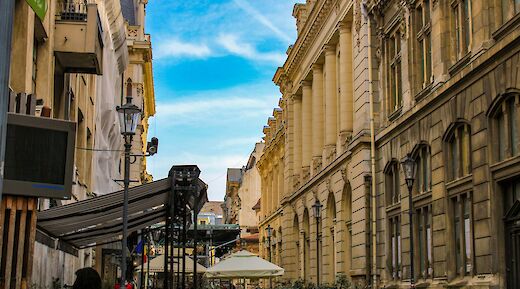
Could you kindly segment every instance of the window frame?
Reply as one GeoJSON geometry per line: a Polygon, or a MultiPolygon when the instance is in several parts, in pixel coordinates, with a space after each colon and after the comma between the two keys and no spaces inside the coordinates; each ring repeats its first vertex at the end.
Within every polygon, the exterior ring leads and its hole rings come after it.
{"type": "Polygon", "coordinates": [[[493,156],[492,162],[496,163],[500,163],[519,156],[520,154],[520,134],[518,130],[520,127],[520,90],[511,89],[500,95],[494,100],[487,113],[490,123],[492,139],[491,137],[493,156]]]}
{"type": "Polygon", "coordinates": [[[397,205],[401,203],[401,189],[399,164],[396,159],[392,159],[387,165],[384,170],[385,178],[385,185],[386,205],[387,207],[397,205]]]}
{"type": "Polygon", "coordinates": [[[445,148],[446,153],[445,154],[446,176],[447,182],[451,182],[463,178],[472,174],[471,139],[472,135],[470,123],[464,120],[458,120],[451,124],[444,137],[445,148]]]}
{"type": "Polygon", "coordinates": [[[453,51],[455,56],[456,62],[463,59],[471,50],[472,40],[472,8],[470,0],[451,0],[451,28],[454,38],[454,47],[453,51]]]}
{"type": "Polygon", "coordinates": [[[416,174],[416,180],[414,183],[413,194],[418,195],[426,193],[431,192],[432,188],[432,164],[431,147],[425,142],[421,142],[413,149],[412,155],[416,162],[417,173],[416,174]],[[427,176],[427,178],[423,178],[423,176],[427,176]]]}
{"type": "Polygon", "coordinates": [[[472,192],[467,191],[462,193],[454,195],[449,198],[452,232],[451,237],[453,253],[455,256],[455,263],[452,265],[456,276],[459,277],[473,276],[476,272],[475,263],[475,248],[473,204],[472,192]],[[466,200],[469,205],[469,209],[467,213],[469,221],[469,231],[468,233],[470,240],[467,240],[466,231],[466,211],[466,200]],[[468,254],[468,244],[469,246],[469,259],[466,259],[468,254]],[[457,233],[460,234],[459,240],[457,237],[457,233]],[[458,263],[462,260],[462,264],[458,263]],[[470,266],[468,271],[468,265],[470,266]],[[462,229],[458,231],[457,229],[462,229]]]}
{"type": "Polygon", "coordinates": [[[414,37],[412,41],[414,41],[415,51],[419,51],[414,57],[416,65],[418,65],[416,69],[420,76],[416,81],[416,94],[429,87],[433,81],[433,76],[431,48],[432,47],[431,40],[431,16],[432,8],[430,0],[421,0],[416,3],[413,15],[414,27],[414,37]]]}
{"type": "Polygon", "coordinates": [[[400,212],[390,215],[387,220],[388,230],[388,252],[387,261],[389,274],[391,281],[397,281],[403,279],[402,250],[402,218],[400,212]],[[393,241],[395,236],[395,242],[393,241]]]}
{"type": "Polygon", "coordinates": [[[390,115],[398,111],[402,108],[403,104],[402,77],[402,64],[401,51],[402,47],[401,38],[401,34],[398,23],[403,20],[397,20],[395,25],[390,29],[385,38],[385,42],[384,46],[385,50],[386,68],[386,75],[385,79],[386,83],[387,98],[388,104],[388,111],[390,115]]]}
{"type": "Polygon", "coordinates": [[[425,280],[434,278],[434,269],[433,262],[434,264],[433,245],[433,215],[431,202],[427,204],[414,208],[415,214],[415,218],[414,232],[417,237],[414,243],[415,250],[417,253],[414,258],[416,270],[415,270],[416,278],[425,280]],[[428,227],[429,229],[429,237],[428,234],[428,227]],[[424,256],[421,254],[427,254],[424,256]]]}

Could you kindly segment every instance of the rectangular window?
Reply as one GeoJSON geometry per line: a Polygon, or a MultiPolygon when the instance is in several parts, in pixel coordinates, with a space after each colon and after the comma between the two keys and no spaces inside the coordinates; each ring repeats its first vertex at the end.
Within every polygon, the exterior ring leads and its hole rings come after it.
{"type": "Polygon", "coordinates": [[[454,43],[456,59],[458,60],[462,58],[470,49],[471,41],[471,5],[470,0],[457,0],[452,3],[452,18],[453,31],[455,34],[455,45],[454,43]]]}
{"type": "Polygon", "coordinates": [[[400,216],[394,216],[389,219],[390,241],[391,248],[390,249],[390,253],[391,273],[392,279],[396,280],[401,279],[402,274],[401,273],[401,231],[400,216]]]}
{"type": "Polygon", "coordinates": [[[417,48],[416,62],[418,65],[416,70],[418,70],[417,91],[418,92],[427,87],[431,80],[431,34],[430,11],[430,4],[428,0],[424,0],[417,5],[415,12],[415,18],[416,25],[414,25],[415,29],[417,48]]]}
{"type": "Polygon", "coordinates": [[[391,34],[387,43],[387,68],[388,74],[387,78],[388,82],[389,98],[389,106],[390,112],[396,111],[401,107],[402,103],[401,70],[400,45],[401,40],[398,29],[395,29],[391,34]]]}
{"type": "Polygon", "coordinates": [[[470,195],[466,193],[452,198],[453,214],[453,225],[456,267],[457,274],[463,276],[472,274],[473,270],[473,260],[472,256],[473,248],[472,212],[472,205],[470,195]]]}
{"type": "Polygon", "coordinates": [[[422,279],[427,279],[432,277],[433,270],[432,255],[432,239],[431,222],[432,216],[431,211],[431,207],[428,205],[416,210],[417,231],[416,235],[418,239],[417,242],[417,253],[419,271],[418,274],[422,279]]]}

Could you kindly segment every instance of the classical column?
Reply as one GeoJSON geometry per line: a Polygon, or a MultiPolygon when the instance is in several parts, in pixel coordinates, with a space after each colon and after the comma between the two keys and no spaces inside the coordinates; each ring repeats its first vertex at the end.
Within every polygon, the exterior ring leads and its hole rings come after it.
{"type": "Polygon", "coordinates": [[[341,22],[339,28],[340,34],[339,38],[340,44],[340,76],[339,74],[340,88],[339,104],[340,108],[340,141],[342,152],[348,140],[351,138],[353,129],[353,74],[352,36],[351,23],[341,22]]]}
{"type": "Polygon", "coordinates": [[[325,136],[324,159],[328,164],[335,158],[336,152],[337,130],[337,96],[336,53],[336,45],[326,45],[325,50],[325,136]]]}
{"type": "Polygon", "coordinates": [[[294,156],[293,169],[293,177],[294,175],[293,183],[296,189],[298,188],[300,183],[302,163],[302,100],[300,95],[294,95],[293,98],[294,132],[293,136],[294,140],[294,148],[293,152],[294,156]]]}
{"type": "Polygon", "coordinates": [[[320,169],[321,171],[323,148],[323,131],[324,127],[323,116],[324,111],[323,102],[323,69],[321,64],[313,64],[312,69],[313,73],[312,94],[312,141],[312,171],[315,175],[320,169]]]}
{"type": "Polygon", "coordinates": [[[302,180],[305,181],[309,178],[310,172],[310,167],[312,156],[312,94],[312,81],[303,81],[302,84],[302,168],[301,172],[302,176],[302,180]]]}

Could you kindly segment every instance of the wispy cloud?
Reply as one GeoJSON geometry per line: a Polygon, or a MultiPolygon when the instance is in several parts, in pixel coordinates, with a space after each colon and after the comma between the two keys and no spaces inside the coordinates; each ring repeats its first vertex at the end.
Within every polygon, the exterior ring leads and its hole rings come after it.
{"type": "Polygon", "coordinates": [[[235,4],[249,14],[259,22],[270,30],[281,40],[285,42],[291,42],[292,40],[290,36],[286,33],[285,33],[273,24],[273,22],[271,21],[265,16],[245,1],[243,0],[233,0],[235,4]]]}
{"type": "Polygon", "coordinates": [[[217,38],[217,42],[230,53],[234,54],[238,56],[252,60],[259,61],[265,61],[274,62],[281,65],[286,57],[281,53],[273,52],[260,52],[252,45],[239,40],[238,36],[231,34],[222,34],[217,38]]]}
{"type": "Polygon", "coordinates": [[[168,119],[167,125],[174,126],[189,124],[194,125],[217,125],[223,123],[232,123],[239,120],[246,121],[263,117],[267,118],[272,111],[273,107],[277,105],[277,95],[273,93],[255,85],[245,85],[236,87],[217,90],[212,90],[192,93],[178,97],[174,99],[163,101],[158,101],[157,106],[157,115],[162,119],[168,119]]]}
{"type": "Polygon", "coordinates": [[[157,59],[171,57],[186,57],[201,58],[205,58],[211,55],[212,53],[211,49],[207,45],[203,43],[194,43],[184,42],[178,39],[173,38],[175,39],[171,39],[160,41],[154,49],[154,54],[157,59]]]}

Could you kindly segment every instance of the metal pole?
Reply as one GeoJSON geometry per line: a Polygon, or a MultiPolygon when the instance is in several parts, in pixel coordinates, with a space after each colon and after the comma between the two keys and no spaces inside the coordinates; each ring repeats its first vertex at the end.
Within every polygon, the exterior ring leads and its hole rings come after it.
{"type": "Polygon", "coordinates": [[[126,252],[127,248],[127,238],[128,216],[128,193],[130,181],[130,156],[132,136],[125,136],[125,145],[124,143],[125,150],[124,154],[125,158],[124,184],[124,190],[123,213],[123,229],[122,248],[121,273],[121,282],[120,284],[121,288],[125,288],[126,282],[126,274],[127,256],[126,252]]]}
{"type": "Polygon", "coordinates": [[[320,249],[319,251],[320,247],[319,241],[320,243],[319,228],[319,218],[316,218],[316,256],[317,280],[317,285],[320,285],[320,263],[319,259],[320,249]]]}
{"type": "Polygon", "coordinates": [[[186,228],[187,224],[186,211],[184,208],[182,211],[183,216],[182,233],[182,270],[181,274],[182,278],[182,287],[180,288],[184,289],[186,288],[185,284],[186,280],[185,271],[186,273],[186,259],[185,261],[186,251],[187,232],[186,228]]]}
{"type": "Polygon", "coordinates": [[[147,271],[146,275],[145,288],[148,289],[148,284],[150,268],[150,249],[151,239],[150,230],[148,233],[148,239],[147,237],[148,245],[148,249],[146,255],[147,253],[147,271]]]}
{"type": "Polygon", "coordinates": [[[2,197],[3,185],[3,180],[5,148],[7,113],[8,102],[9,96],[9,84],[11,49],[12,34],[15,9],[15,0],[2,0],[0,3],[0,165],[0,202],[2,197]]]}
{"type": "Polygon", "coordinates": [[[412,194],[412,187],[408,187],[409,193],[408,199],[409,203],[409,223],[410,245],[410,267],[411,265],[410,272],[411,275],[410,280],[410,288],[415,288],[414,264],[414,248],[413,227],[413,215],[412,194]]]}
{"type": "MultiPolygon", "coordinates": [[[[268,258],[269,256],[269,262],[272,262],[271,247],[271,236],[268,236],[268,249],[269,253],[268,258]]],[[[269,277],[269,288],[272,289],[272,277],[269,277]]]]}
{"type": "Polygon", "coordinates": [[[145,249],[146,237],[145,230],[143,230],[143,232],[141,234],[141,241],[143,248],[142,246],[141,261],[141,268],[140,283],[140,287],[138,288],[142,289],[144,288],[144,284],[145,278],[144,271],[145,249]]]}
{"type": "Polygon", "coordinates": [[[196,199],[195,204],[195,209],[193,212],[194,232],[194,259],[193,278],[193,288],[196,289],[198,288],[197,271],[197,254],[198,256],[197,247],[197,233],[198,235],[197,228],[197,220],[198,214],[197,209],[199,205],[198,199],[196,199]]]}
{"type": "MultiPolygon", "coordinates": [[[[168,267],[169,263],[169,244],[170,240],[169,239],[171,223],[170,216],[170,210],[168,210],[167,213],[165,231],[164,255],[164,264],[163,275],[164,273],[163,288],[165,289],[169,289],[168,267]]],[[[170,206],[172,205],[171,203],[170,206]]]]}

